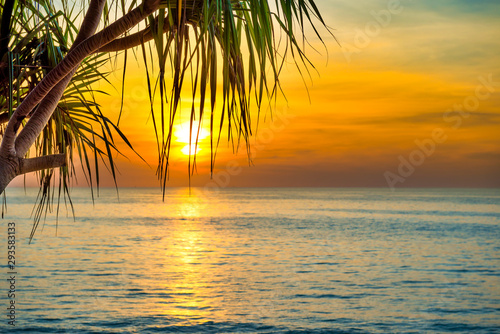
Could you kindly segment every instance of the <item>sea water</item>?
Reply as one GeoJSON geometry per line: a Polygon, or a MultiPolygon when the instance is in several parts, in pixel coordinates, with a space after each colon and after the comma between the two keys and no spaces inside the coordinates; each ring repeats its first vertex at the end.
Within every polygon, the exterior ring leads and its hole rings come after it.
{"type": "Polygon", "coordinates": [[[2,262],[0,307],[3,311],[0,320],[0,330],[39,333],[404,333],[436,332],[491,333],[500,331],[500,191],[495,189],[409,189],[392,192],[387,189],[264,189],[218,189],[208,192],[201,189],[168,188],[164,200],[159,189],[120,189],[118,198],[115,189],[102,189],[93,203],[88,189],[74,189],[71,196],[75,217],[60,204],[58,221],[53,213],[41,221],[30,245],[29,238],[33,223],[30,213],[35,202],[36,190],[8,188],[7,211],[1,225],[0,258],[2,262]],[[9,222],[15,224],[15,298],[8,297],[9,281],[7,226],[9,222]],[[7,322],[11,299],[15,301],[15,328],[7,322]]]}

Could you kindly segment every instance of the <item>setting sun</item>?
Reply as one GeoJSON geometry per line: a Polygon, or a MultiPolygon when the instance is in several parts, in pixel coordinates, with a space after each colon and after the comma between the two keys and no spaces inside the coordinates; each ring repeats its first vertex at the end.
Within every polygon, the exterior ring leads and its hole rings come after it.
{"type": "Polygon", "coordinates": [[[191,129],[191,121],[186,121],[176,126],[174,134],[178,143],[182,143],[186,144],[181,150],[182,153],[186,155],[192,155],[197,153],[202,150],[202,141],[209,136],[209,132],[200,125],[198,121],[194,121],[192,124],[192,132],[191,129]]]}
{"type": "Polygon", "coordinates": [[[3,225],[0,234],[2,332],[64,333],[296,333],[500,333],[500,60],[500,0],[139,0],[92,0],[80,1],[0,0],[0,189],[3,225]]]}

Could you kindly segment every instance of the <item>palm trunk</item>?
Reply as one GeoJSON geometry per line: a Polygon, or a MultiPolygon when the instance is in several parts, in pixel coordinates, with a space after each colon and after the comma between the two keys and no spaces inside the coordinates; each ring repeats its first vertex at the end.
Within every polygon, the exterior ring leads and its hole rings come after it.
{"type": "Polygon", "coordinates": [[[32,172],[37,171],[65,166],[67,163],[65,154],[56,154],[27,159],[18,158],[14,156],[4,157],[0,156],[0,186],[1,194],[7,186],[16,176],[32,172]]]}
{"type": "Polygon", "coordinates": [[[17,176],[18,172],[18,168],[19,162],[15,157],[4,157],[0,156],[0,193],[2,193],[9,183],[17,176]]]}
{"type": "MultiPolygon", "coordinates": [[[[74,69],[83,59],[97,50],[115,39],[136,25],[153,12],[155,8],[151,6],[151,1],[146,1],[144,4],[136,8],[100,32],[87,39],[75,47],[75,49],[69,52],[63,60],[51,71],[42,80],[28,95],[14,113],[6,128],[0,149],[0,155],[9,155],[21,156],[27,151],[42,129],[44,125],[40,118],[46,118],[46,114],[52,114],[52,110],[38,108],[31,117],[36,120],[31,123],[36,125],[36,131],[29,129],[26,131],[27,135],[23,135],[21,141],[16,141],[16,134],[20,126],[23,119],[48,95],[50,91],[74,69]],[[16,149],[19,149],[19,155],[16,149]]],[[[158,5],[160,1],[152,1],[158,5]]]]}
{"type": "Polygon", "coordinates": [[[159,7],[159,0],[145,0],[141,5],[98,33],[94,35],[104,8],[105,0],[92,0],[79,33],[74,44],[64,59],[52,70],[44,78],[24,100],[11,117],[5,130],[0,148],[0,193],[2,193],[13,178],[21,174],[51,168],[60,167],[66,165],[66,157],[60,154],[40,157],[32,159],[23,159],[26,153],[44,128],[58,103],[67,85],[71,79],[81,61],[86,57],[105,45],[112,41],[137,24],[159,7]],[[22,121],[38,104],[38,108],[32,113],[29,121],[20,133],[16,136],[22,121]]]}
{"type": "MultiPolygon", "coordinates": [[[[154,35],[153,30],[149,27],[141,31],[122,38],[118,38],[98,49],[97,51],[102,53],[111,52],[116,52],[126,50],[140,45],[153,39],[154,35]]],[[[163,33],[176,28],[171,26],[167,18],[166,19],[163,25],[163,33]]],[[[158,19],[156,19],[155,24],[157,27],[158,23],[158,19]]]]}
{"type": "MultiPolygon", "coordinates": [[[[11,180],[18,175],[34,171],[38,171],[46,168],[59,167],[66,163],[66,158],[54,159],[54,156],[42,157],[34,159],[22,159],[15,155],[8,154],[6,155],[2,154],[0,157],[0,193],[2,193],[11,180]]],[[[80,30],[71,49],[95,33],[106,2],[105,0],[92,0],[89,6],[89,10],[84,19],[80,30]]],[[[40,133],[50,117],[62,95],[73,74],[65,78],[48,94],[40,104],[39,108],[44,108],[52,110],[49,117],[45,119],[39,116],[35,116],[35,123],[39,123],[43,122],[43,125],[36,135],[40,133]]],[[[21,156],[26,155],[25,151],[21,156]]],[[[28,148],[32,145],[31,143],[28,148]]]]}

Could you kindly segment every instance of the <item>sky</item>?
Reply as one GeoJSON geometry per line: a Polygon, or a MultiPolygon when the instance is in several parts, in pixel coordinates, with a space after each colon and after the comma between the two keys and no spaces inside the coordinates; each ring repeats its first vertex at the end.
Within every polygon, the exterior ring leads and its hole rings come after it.
{"type": "MultiPolygon", "coordinates": [[[[327,52],[312,32],[308,31],[309,40],[316,50],[306,49],[316,68],[305,81],[293,66],[288,66],[281,78],[285,97],[278,97],[273,111],[264,108],[261,112],[258,130],[251,139],[252,157],[251,163],[244,149],[234,153],[230,146],[223,142],[218,151],[214,177],[210,179],[208,137],[201,140],[197,160],[197,173],[190,178],[192,186],[209,187],[324,187],[385,187],[394,190],[403,187],[500,187],[500,181],[500,58],[500,1],[408,0],[316,0],[324,19],[331,28],[338,42],[323,30],[327,52]]],[[[144,69],[133,60],[128,63],[125,90],[124,110],[120,126],[147,164],[120,143],[127,158],[116,157],[119,172],[117,184],[121,187],[154,187],[159,185],[155,172],[157,160],[156,142],[150,117],[144,69]]],[[[182,142],[186,130],[181,117],[174,144],[168,186],[188,186],[187,156],[181,151],[187,144],[182,142]]],[[[113,119],[117,118],[120,103],[121,69],[120,64],[110,80],[115,87],[101,86],[111,95],[98,97],[104,113],[113,119]]],[[[102,175],[101,186],[113,186],[111,175],[102,175]]],[[[85,186],[85,180],[80,176],[75,186],[85,186]]],[[[254,110],[254,125],[258,116],[254,110]]],[[[13,184],[23,184],[18,178],[13,184]]]]}

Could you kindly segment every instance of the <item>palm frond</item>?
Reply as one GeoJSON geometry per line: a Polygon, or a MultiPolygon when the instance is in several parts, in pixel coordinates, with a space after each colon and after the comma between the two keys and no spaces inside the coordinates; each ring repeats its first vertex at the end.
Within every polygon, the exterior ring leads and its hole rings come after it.
{"type": "MultiPolygon", "coordinates": [[[[38,173],[40,188],[36,205],[33,211],[34,223],[31,236],[32,238],[42,218],[54,210],[53,203],[57,203],[56,210],[58,216],[61,200],[73,212],[72,204],[69,190],[75,174],[75,164],[79,159],[86,179],[91,188],[92,199],[94,199],[94,186],[99,186],[99,165],[90,161],[103,161],[112,172],[112,176],[116,179],[114,155],[120,152],[114,142],[113,135],[117,134],[128,146],[132,147],[127,138],[111,120],[103,115],[95,98],[95,93],[104,93],[93,89],[92,84],[100,80],[107,80],[107,73],[101,69],[110,60],[104,55],[93,55],[84,60],[72,80],[47,125],[36,141],[33,149],[29,154],[37,156],[61,153],[67,154],[69,166],[59,168],[59,173],[55,173],[51,170],[45,170],[38,173]],[[104,143],[105,150],[102,150],[95,138],[104,143]]],[[[75,4],[69,5],[67,1],[62,1],[62,9],[56,7],[52,1],[16,2],[13,8],[12,21],[9,32],[9,46],[12,51],[7,53],[2,61],[9,66],[0,66],[0,114],[6,111],[10,115],[44,76],[62,60],[73,43],[78,31],[74,23],[78,15],[75,11],[75,4]]]]}
{"type": "MultiPolygon", "coordinates": [[[[213,172],[217,150],[224,132],[235,151],[243,144],[249,154],[249,144],[252,133],[252,119],[249,107],[255,102],[258,116],[265,100],[271,101],[282,90],[279,77],[287,59],[292,60],[301,75],[314,67],[307,57],[304,48],[306,43],[305,32],[308,23],[323,44],[324,42],[318,29],[318,25],[330,32],[313,0],[276,0],[272,4],[267,0],[163,0],[157,15],[149,17],[149,27],[153,31],[158,67],[157,85],[153,84],[148,72],[148,86],[156,89],[149,95],[154,97],[157,88],[160,96],[160,122],[156,121],[153,110],[152,115],[158,142],[159,151],[157,175],[165,188],[168,173],[173,127],[183,96],[191,96],[190,128],[192,132],[194,122],[204,120],[206,111],[205,106],[207,102],[210,107],[209,113],[211,152],[211,171],[213,172]],[[172,74],[170,82],[166,84],[166,65],[169,61],[172,74]],[[283,45],[279,45],[281,34],[285,36],[283,45]],[[167,33],[163,34],[165,24],[169,26],[167,33]],[[191,80],[191,85],[185,87],[185,82],[191,80]],[[217,89],[220,82],[222,87],[221,92],[217,89]],[[167,86],[171,87],[169,94],[166,90],[167,86]],[[271,5],[276,8],[273,13],[271,5]],[[219,92],[222,99],[218,101],[219,92]],[[164,108],[168,102],[169,109],[164,108]]],[[[189,176],[196,169],[196,150],[188,162],[189,176]]],[[[148,68],[154,66],[148,62],[144,55],[144,60],[148,68]]]]}

